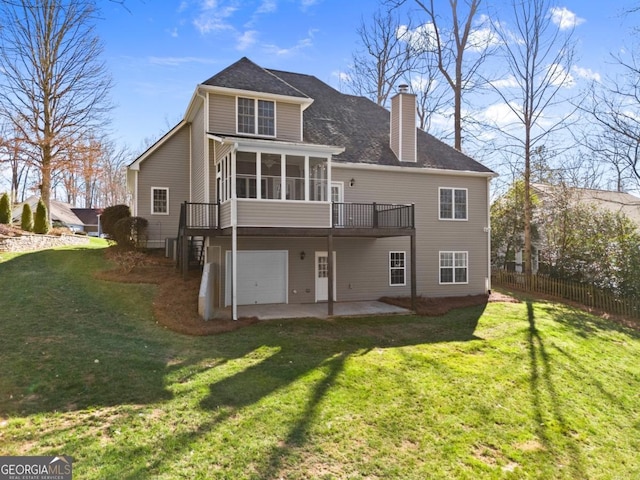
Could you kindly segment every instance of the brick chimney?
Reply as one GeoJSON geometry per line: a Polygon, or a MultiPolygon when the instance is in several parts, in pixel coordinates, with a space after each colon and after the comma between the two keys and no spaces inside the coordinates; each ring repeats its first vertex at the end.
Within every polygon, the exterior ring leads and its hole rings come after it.
{"type": "Polygon", "coordinates": [[[398,86],[398,92],[391,100],[390,129],[390,144],[392,150],[400,161],[407,162],[417,162],[416,129],[416,95],[409,92],[408,85],[403,84],[398,86]]]}

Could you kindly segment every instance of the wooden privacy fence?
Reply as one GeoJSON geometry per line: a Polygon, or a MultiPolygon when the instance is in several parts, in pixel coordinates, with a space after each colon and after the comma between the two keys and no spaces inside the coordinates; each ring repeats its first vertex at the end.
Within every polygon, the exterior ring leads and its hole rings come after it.
{"type": "Polygon", "coordinates": [[[640,300],[636,299],[618,297],[611,293],[590,285],[538,275],[529,275],[501,270],[493,270],[492,275],[492,282],[496,285],[534,293],[538,293],[572,301],[610,314],[619,315],[640,319],[640,300]]]}

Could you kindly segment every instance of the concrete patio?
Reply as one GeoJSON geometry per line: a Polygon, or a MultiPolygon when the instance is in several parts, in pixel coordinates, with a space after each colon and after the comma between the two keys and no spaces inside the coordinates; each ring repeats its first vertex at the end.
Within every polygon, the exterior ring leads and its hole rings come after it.
{"type": "MultiPolygon", "coordinates": [[[[313,304],[279,304],[257,305],[247,305],[238,307],[238,315],[240,318],[245,317],[256,317],[262,320],[292,318],[327,318],[327,303],[315,303],[313,304]]],[[[411,314],[411,311],[403,308],[376,301],[359,301],[357,302],[338,302],[334,303],[334,317],[403,314],[411,314]]]]}

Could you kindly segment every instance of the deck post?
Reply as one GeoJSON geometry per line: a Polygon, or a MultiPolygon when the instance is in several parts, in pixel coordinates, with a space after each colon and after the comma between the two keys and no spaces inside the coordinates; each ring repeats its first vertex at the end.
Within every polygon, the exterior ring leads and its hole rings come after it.
{"type": "Polygon", "coordinates": [[[416,240],[415,229],[410,236],[410,245],[411,267],[410,282],[411,280],[411,308],[415,313],[416,309],[417,286],[416,283],[417,276],[416,267],[417,262],[416,259],[416,240]]]}
{"type": "Polygon", "coordinates": [[[189,237],[185,228],[182,235],[182,252],[181,256],[183,279],[187,280],[188,276],[189,262],[189,237]]]}
{"type": "Polygon", "coordinates": [[[333,262],[333,237],[332,233],[330,233],[327,240],[327,253],[328,257],[327,259],[328,293],[328,316],[333,316],[334,305],[334,285],[333,280],[335,268],[333,262]]]}

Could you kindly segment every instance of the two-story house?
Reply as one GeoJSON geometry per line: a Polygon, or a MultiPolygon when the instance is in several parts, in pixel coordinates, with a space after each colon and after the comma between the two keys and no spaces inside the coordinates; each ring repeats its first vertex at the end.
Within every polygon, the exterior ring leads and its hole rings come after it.
{"type": "Polygon", "coordinates": [[[415,97],[403,86],[391,101],[391,112],[362,97],[343,94],[312,76],[266,69],[244,58],[197,86],[182,121],[134,161],[128,168],[128,183],[133,196],[133,213],[149,220],[149,246],[164,247],[168,238],[178,237],[178,257],[185,272],[188,267],[189,245],[201,238],[205,261],[211,264],[216,308],[229,308],[234,319],[240,304],[326,302],[331,315],[334,301],[374,300],[384,296],[456,296],[484,293],[490,289],[489,184],[494,172],[416,127],[415,97]]]}

